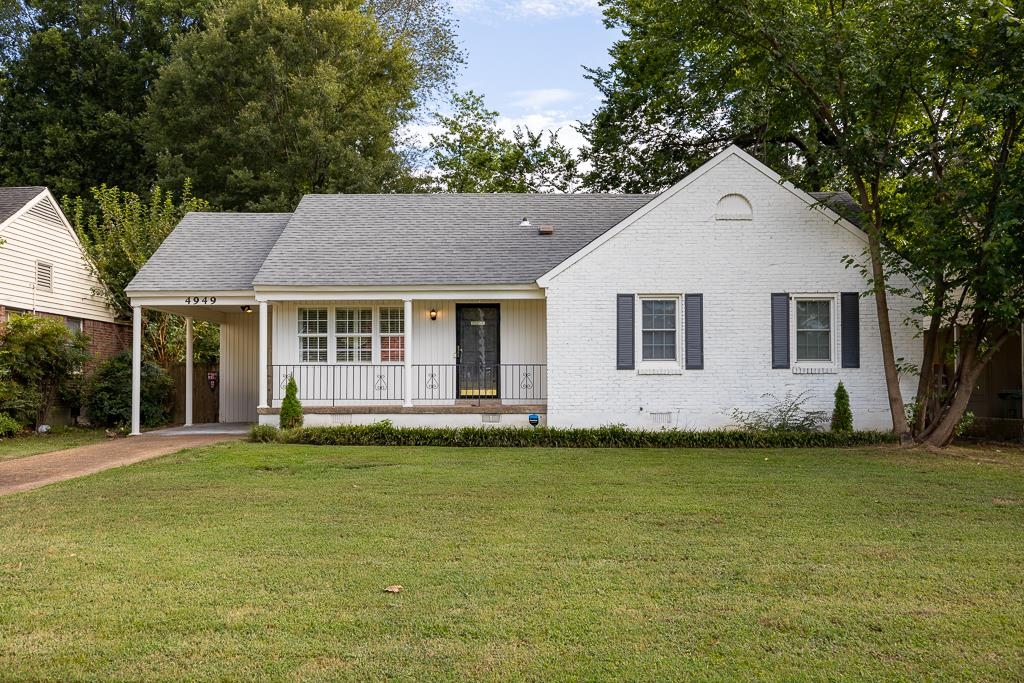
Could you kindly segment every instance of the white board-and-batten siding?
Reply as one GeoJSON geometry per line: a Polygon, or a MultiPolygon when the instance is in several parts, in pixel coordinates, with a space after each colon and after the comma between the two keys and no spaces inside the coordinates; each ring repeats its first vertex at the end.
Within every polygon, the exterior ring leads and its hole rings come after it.
{"type": "MultiPolygon", "coordinates": [[[[546,358],[546,310],[544,300],[466,300],[462,301],[414,299],[413,308],[411,351],[413,366],[438,366],[428,370],[413,368],[416,376],[433,371],[443,378],[450,374],[454,377],[453,367],[456,362],[456,304],[472,304],[497,303],[500,307],[500,359],[502,364],[520,364],[543,365],[546,358]],[[436,320],[429,317],[431,309],[437,312],[436,320]]],[[[348,373],[315,372],[301,369],[313,365],[301,363],[298,332],[298,310],[304,308],[328,308],[328,365],[344,369],[347,364],[335,363],[334,308],[372,308],[375,312],[381,307],[403,308],[403,301],[399,300],[312,302],[272,302],[271,349],[270,364],[277,367],[270,378],[273,407],[279,407],[288,373],[296,375],[297,381],[317,386],[305,388],[304,395],[319,397],[304,403],[310,405],[334,404],[339,405],[367,403],[358,399],[346,400],[338,387],[352,383],[348,373]],[[333,393],[339,394],[334,398],[327,398],[333,393]]],[[[405,387],[403,363],[393,363],[394,369],[385,374],[391,390],[384,402],[400,404],[405,387]]],[[[349,389],[364,396],[381,396],[381,392],[374,392],[368,383],[379,381],[374,374],[354,380],[368,386],[349,389]]],[[[376,328],[372,365],[380,366],[376,328]]],[[[451,404],[450,400],[420,399],[417,404],[451,404]]],[[[544,381],[543,372],[536,381],[544,381]]]]}
{"type": "MultiPolygon", "coordinates": [[[[771,293],[832,294],[863,291],[867,286],[857,269],[843,267],[844,256],[861,257],[866,243],[854,230],[836,222],[737,154],[722,159],[674,193],[670,192],[618,233],[545,282],[548,311],[548,419],[551,426],[593,426],[618,423],[649,429],[661,426],[696,429],[733,425],[732,410],[762,410],[777,397],[808,391],[807,409],[831,412],[836,385],[841,379],[849,392],[857,428],[891,428],[873,299],[860,299],[860,368],[832,368],[825,374],[799,374],[792,369],[773,369],[771,354],[771,293]],[[703,370],[675,368],[675,374],[645,374],[639,369],[640,345],[636,346],[637,369],[617,370],[616,299],[618,294],[681,296],[688,293],[703,294],[703,370]],[[720,201],[728,195],[743,195],[753,209],[750,216],[721,215],[720,201]]],[[[909,301],[891,298],[895,356],[913,360],[921,356],[912,330],[901,323],[910,313],[909,301]]],[[[907,400],[914,393],[913,377],[904,376],[900,385],[907,400]]],[[[682,349],[683,320],[678,321],[677,346],[682,349]]]]}
{"type": "Polygon", "coordinates": [[[80,244],[62,218],[46,192],[28,210],[10,220],[0,233],[3,244],[0,248],[0,303],[7,307],[70,317],[110,322],[114,319],[102,296],[95,293],[101,286],[91,271],[80,244]],[[52,286],[48,289],[37,287],[37,266],[40,262],[52,266],[52,286]]]}
{"type": "MultiPolygon", "coordinates": [[[[229,314],[220,326],[219,407],[219,421],[223,423],[257,422],[259,360],[258,355],[258,316],[254,314],[229,314]]],[[[195,391],[209,391],[209,386],[196,386],[195,391]]]]}

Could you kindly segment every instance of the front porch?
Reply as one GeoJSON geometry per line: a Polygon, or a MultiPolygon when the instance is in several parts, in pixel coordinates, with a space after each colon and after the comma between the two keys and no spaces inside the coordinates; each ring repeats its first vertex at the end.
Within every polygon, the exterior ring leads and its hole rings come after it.
{"type": "MultiPolygon", "coordinates": [[[[293,293],[219,292],[217,297],[169,296],[165,299],[146,298],[145,306],[191,318],[214,320],[221,324],[219,392],[222,420],[276,424],[289,379],[295,379],[306,424],[363,424],[387,419],[410,426],[466,426],[493,423],[527,425],[532,413],[544,417],[547,402],[546,311],[542,290],[521,288],[511,292],[447,291],[420,298],[377,291],[332,297],[293,293]]],[[[136,325],[142,327],[141,305],[136,307],[136,325]]],[[[192,423],[189,401],[186,424],[192,423]]]]}

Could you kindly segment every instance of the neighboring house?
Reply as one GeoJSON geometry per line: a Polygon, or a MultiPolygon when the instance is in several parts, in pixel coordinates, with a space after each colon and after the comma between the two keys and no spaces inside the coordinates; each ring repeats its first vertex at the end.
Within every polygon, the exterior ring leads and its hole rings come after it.
{"type": "Polygon", "coordinates": [[[130,327],[117,322],[102,296],[97,293],[101,286],[91,269],[78,237],[49,190],[44,187],[0,187],[0,238],[4,243],[0,248],[0,324],[14,313],[29,312],[63,320],[70,330],[86,334],[90,340],[90,350],[95,358],[106,358],[126,349],[130,343],[130,327]]]}
{"type": "MultiPolygon", "coordinates": [[[[706,428],[731,424],[730,411],[765,407],[771,394],[809,392],[808,408],[831,410],[836,385],[841,379],[848,389],[857,428],[891,427],[873,301],[859,296],[866,286],[857,270],[843,267],[843,256],[861,257],[867,243],[864,233],[829,207],[845,212],[848,196],[811,197],[733,146],[660,195],[308,195],[292,214],[188,214],[127,288],[141,327],[141,306],[221,323],[220,420],[276,422],[287,379],[295,376],[308,424],[366,423],[388,418],[397,424],[466,425],[486,423],[525,425],[533,412],[552,426],[622,424],[639,428],[706,428]]],[[[894,298],[892,317],[896,355],[909,361],[920,359],[920,343],[903,323],[910,303],[894,298]]],[[[915,378],[903,377],[904,398],[913,396],[915,378]]]]}

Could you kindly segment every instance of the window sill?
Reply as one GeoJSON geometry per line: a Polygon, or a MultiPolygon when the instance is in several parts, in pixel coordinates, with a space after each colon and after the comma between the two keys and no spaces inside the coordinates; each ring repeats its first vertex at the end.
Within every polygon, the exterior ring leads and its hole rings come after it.
{"type": "Polygon", "coordinates": [[[637,368],[637,375],[683,375],[683,369],[679,366],[674,364],[669,366],[641,366],[637,368]]]}
{"type": "Polygon", "coordinates": [[[793,374],[811,374],[815,375],[830,374],[838,374],[838,369],[834,366],[803,366],[795,365],[792,369],[793,374]]]}

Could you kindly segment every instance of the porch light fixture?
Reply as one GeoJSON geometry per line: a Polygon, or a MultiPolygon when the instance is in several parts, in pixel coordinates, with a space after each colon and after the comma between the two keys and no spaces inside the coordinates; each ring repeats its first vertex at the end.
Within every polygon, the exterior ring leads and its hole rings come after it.
{"type": "Polygon", "coordinates": [[[435,308],[431,308],[429,312],[429,316],[432,321],[437,319],[437,311],[435,308]]]}
{"type": "Polygon", "coordinates": [[[244,305],[240,306],[240,308],[243,313],[250,314],[253,312],[251,306],[249,305],[244,305]]]}

